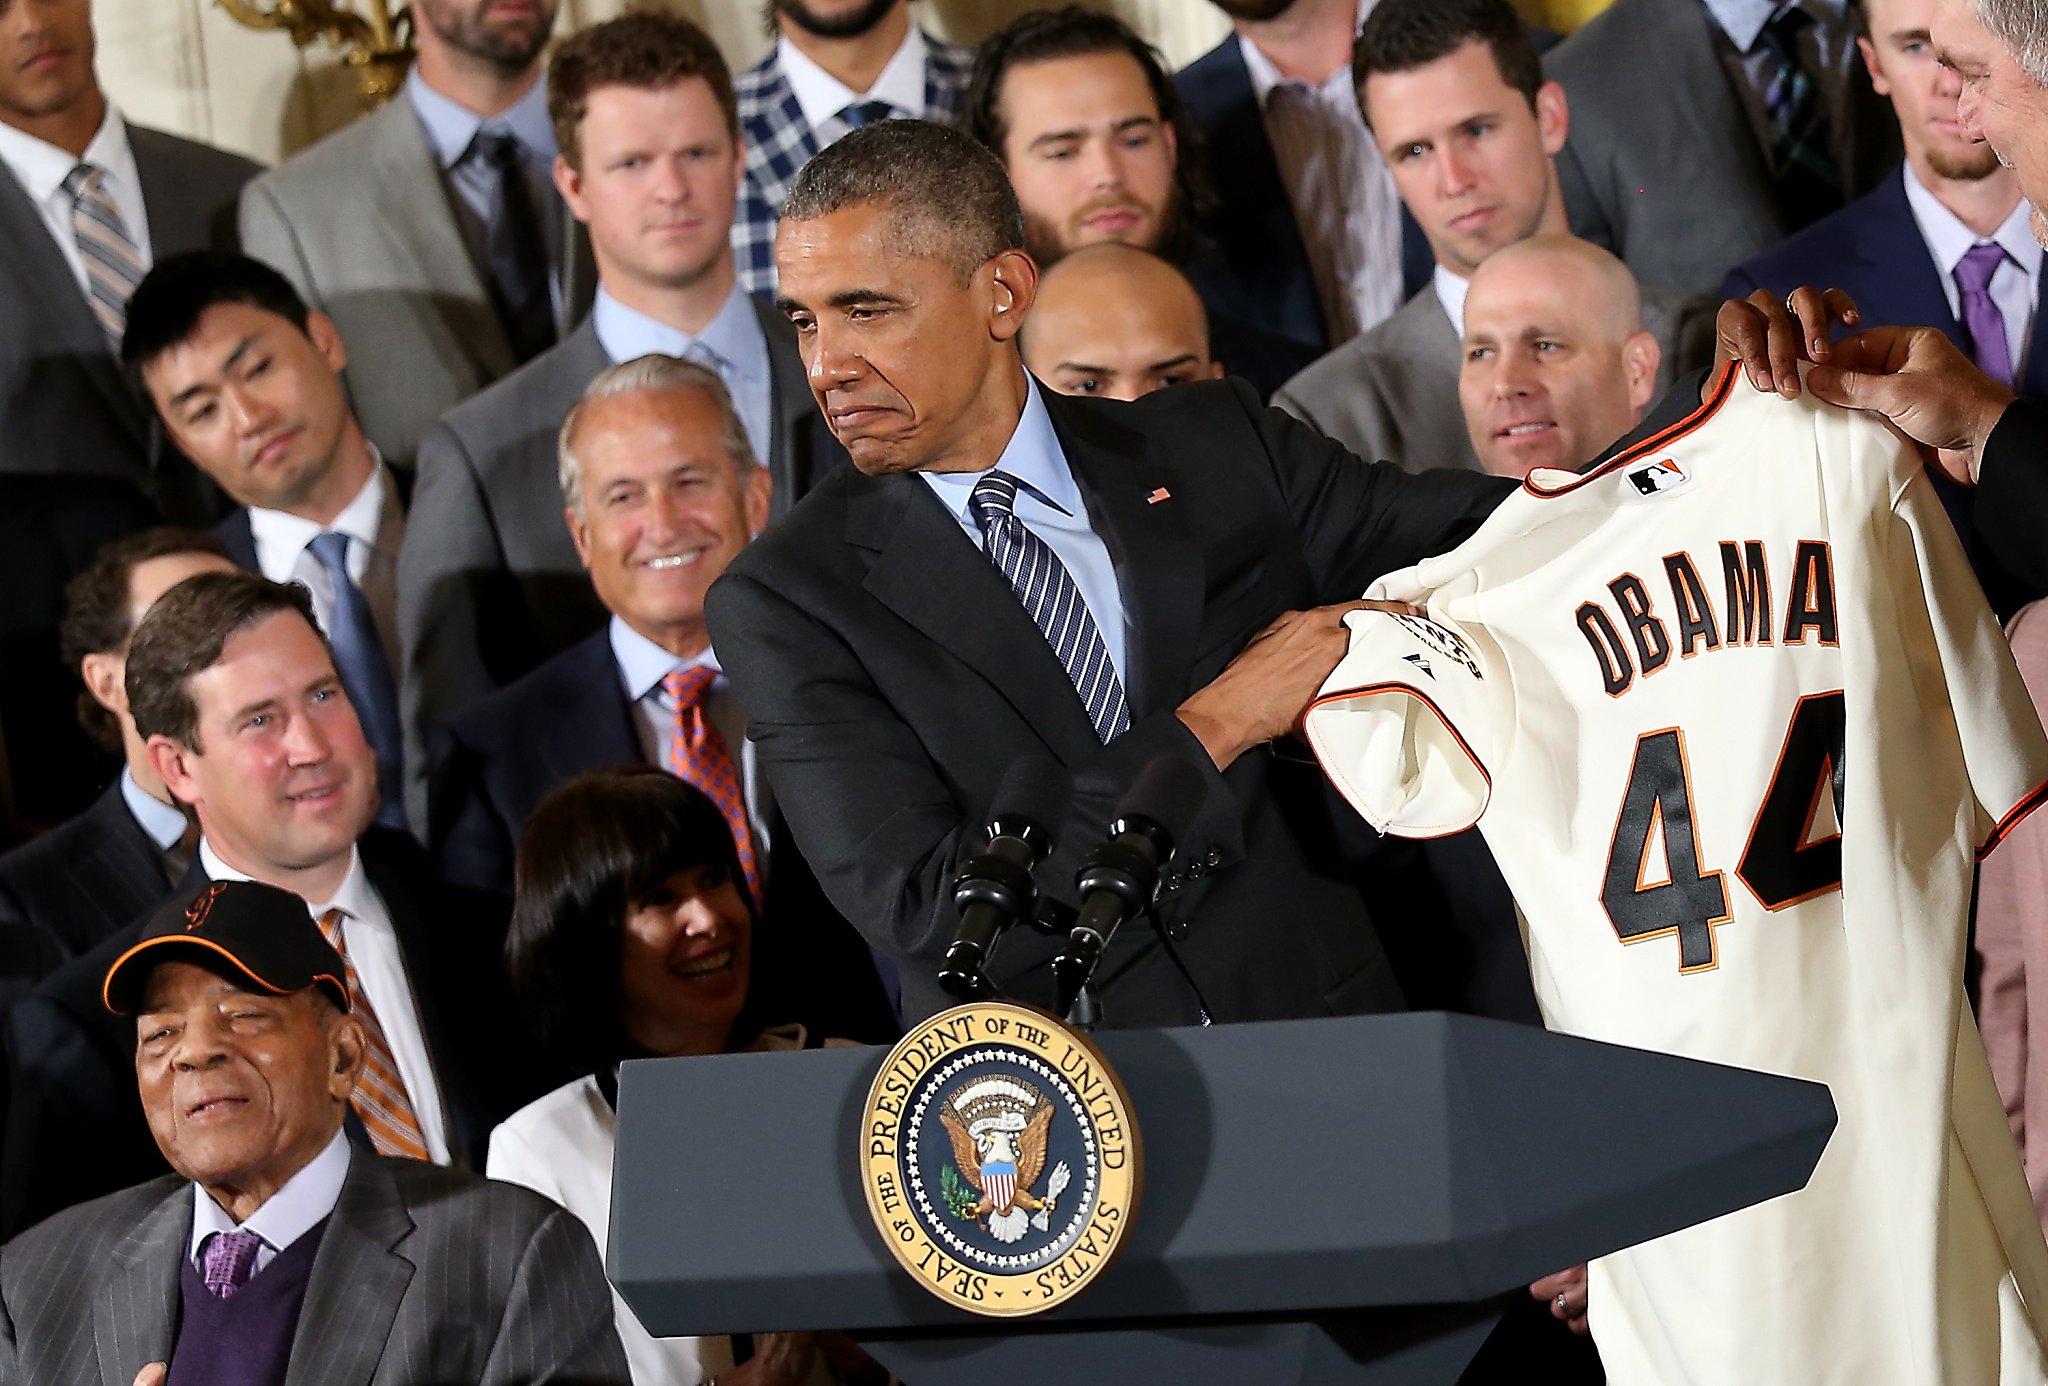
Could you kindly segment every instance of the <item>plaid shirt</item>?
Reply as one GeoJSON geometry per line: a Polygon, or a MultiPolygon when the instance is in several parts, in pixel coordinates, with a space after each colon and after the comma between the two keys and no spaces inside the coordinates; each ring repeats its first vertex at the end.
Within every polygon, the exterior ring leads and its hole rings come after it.
{"type": "MultiPolygon", "coordinates": [[[[732,243],[740,284],[749,293],[765,298],[772,296],[776,283],[773,248],[779,212],[792,180],[810,158],[848,132],[849,126],[835,115],[815,131],[807,125],[798,102],[772,51],[766,59],[735,77],[738,114],[746,144],[746,170],[732,232],[732,243]]],[[[958,117],[972,61],[971,49],[939,42],[926,34],[925,109],[917,114],[935,121],[951,121],[958,117]]]]}

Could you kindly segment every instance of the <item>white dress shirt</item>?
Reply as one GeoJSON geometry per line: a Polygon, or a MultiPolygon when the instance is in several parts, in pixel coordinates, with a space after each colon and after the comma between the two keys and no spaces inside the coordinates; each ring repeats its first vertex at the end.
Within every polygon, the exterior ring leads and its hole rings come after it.
{"type": "Polygon", "coordinates": [[[187,827],[187,820],[183,811],[159,800],[142,789],[125,765],[119,777],[120,791],[126,807],[138,825],[161,851],[169,851],[182,839],[187,827]]]}
{"type": "MultiPolygon", "coordinates": [[[[433,1163],[447,1165],[450,1159],[441,1094],[433,1071],[412,987],[389,912],[364,872],[359,850],[351,847],[348,873],[331,900],[308,904],[309,917],[316,922],[332,908],[342,912],[341,932],[348,958],[386,1038],[433,1163]]],[[[203,836],[197,854],[208,880],[250,880],[249,876],[224,863],[203,836]]]]}
{"type": "Polygon", "coordinates": [[[814,133],[850,105],[863,101],[885,101],[897,117],[926,118],[926,74],[927,44],[916,23],[910,23],[902,43],[866,92],[855,92],[784,38],[777,39],[776,60],[796,99],[807,124],[814,133]]]}
{"type": "Polygon", "coordinates": [[[105,172],[104,184],[121,217],[145,273],[153,262],[147,215],[125,122],[110,101],[101,124],[81,157],[0,122],[0,158],[41,213],[55,243],[71,269],[81,294],[89,293],[86,269],[73,226],[74,201],[62,184],[80,162],[92,163],[105,172]]]}
{"type": "MultiPolygon", "coordinates": [[[[1041,398],[1042,385],[1030,380],[1022,417],[994,467],[1020,480],[1012,513],[1055,552],[1076,584],[1128,694],[1128,620],[1114,566],[1105,542],[1092,531],[1085,502],[1041,398]]],[[[969,505],[971,493],[985,472],[917,473],[967,533],[978,550],[984,546],[981,528],[969,505]]]]}
{"type": "Polygon", "coordinates": [[[750,297],[735,283],[725,303],[700,334],[692,335],[623,305],[600,286],[593,307],[593,329],[609,360],[616,364],[657,353],[690,360],[713,369],[729,391],[758,465],[768,466],[773,436],[771,363],[766,335],[750,297]]]}
{"type": "Polygon", "coordinates": [[[1433,289],[1444,311],[1452,324],[1454,334],[1462,340],[1464,308],[1469,289],[1469,280],[1438,264],[1433,273],[1433,289]]]}
{"type": "Polygon", "coordinates": [[[1996,242],[2008,256],[1995,272],[1989,286],[1989,295],[2001,312],[2015,385],[2022,377],[2037,303],[2044,250],[2030,230],[2030,204],[2023,198],[1990,237],[1981,237],[1963,223],[1925,187],[1908,162],[1904,167],[1905,194],[1922,239],[1936,267],[1953,318],[1962,321],[1960,289],[1953,274],[1966,253],[1979,243],[1996,242]]]}
{"type": "Polygon", "coordinates": [[[351,1153],[345,1134],[338,1130],[326,1146],[239,1225],[197,1183],[193,1184],[194,1215],[187,1255],[203,1274],[202,1250],[207,1239],[217,1233],[252,1232],[261,1238],[251,1274],[262,1271],[279,1255],[330,1215],[336,1205],[350,1165],[351,1153]]]}
{"type": "MultiPolygon", "coordinates": [[[[1332,345],[1339,344],[1390,316],[1403,302],[1401,205],[1391,172],[1365,124],[1348,63],[1316,87],[1287,79],[1257,46],[1240,35],[1237,40],[1275,157],[1309,256],[1332,345]]],[[[1359,0],[1358,25],[1362,25],[1375,0],[1359,0]]]]}
{"type": "MultiPolygon", "coordinates": [[[[370,477],[328,527],[280,510],[250,508],[248,512],[258,569],[273,582],[300,582],[311,592],[315,617],[323,630],[330,630],[335,591],[326,570],[308,547],[321,533],[331,530],[348,536],[345,564],[352,580],[360,587],[373,558],[378,554],[377,542],[390,490],[384,466],[372,447],[374,466],[370,477]]],[[[398,555],[389,553],[386,560],[395,565],[398,555]]]]}
{"type": "Polygon", "coordinates": [[[643,751],[652,765],[664,766],[666,748],[675,719],[675,707],[663,690],[662,681],[671,671],[706,666],[719,671],[707,694],[707,716],[735,755],[764,880],[768,874],[770,839],[767,822],[773,802],[766,779],[757,769],[754,747],[746,738],[746,716],[723,673],[714,651],[709,646],[693,659],[680,659],[636,631],[615,615],[609,625],[610,640],[625,694],[635,713],[634,724],[643,751]]]}

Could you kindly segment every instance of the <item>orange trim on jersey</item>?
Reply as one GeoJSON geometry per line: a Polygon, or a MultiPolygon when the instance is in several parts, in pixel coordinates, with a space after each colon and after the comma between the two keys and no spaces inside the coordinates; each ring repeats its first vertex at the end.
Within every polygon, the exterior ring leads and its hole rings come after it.
{"type": "MultiPolygon", "coordinates": [[[[1317,739],[1312,732],[1307,732],[1307,715],[1325,704],[1368,695],[1389,692],[1403,694],[1422,704],[1453,738],[1484,781],[1486,802],[1490,804],[1493,787],[1490,772],[1452,721],[1428,695],[1415,686],[1391,681],[1360,686],[1320,696],[1311,702],[1303,714],[1303,728],[1312,743],[1317,739]]],[[[1411,840],[1434,840],[1468,830],[1468,825],[1436,832],[1395,834],[1411,840]]],[[[1333,780],[1338,778],[1324,761],[1325,774],[1333,780]]],[[[1323,760],[1318,746],[1318,759],[1323,760]]]]}
{"type": "Polygon", "coordinates": [[[1705,424],[1732,397],[1733,385],[1738,375],[1737,362],[1731,361],[1723,365],[1704,402],[1686,417],[1625,450],[1564,485],[1550,490],[1535,483],[1533,475],[1524,479],[1523,488],[1536,498],[1553,498],[1567,494],[1640,459],[1648,453],[1659,450],[1705,424]]]}
{"type": "Polygon", "coordinates": [[[2030,814],[2048,800],[2048,781],[2044,781],[2028,794],[2003,817],[1983,843],[1976,850],[1975,858],[1979,863],[2030,814]]]}
{"type": "MultiPolygon", "coordinates": [[[[281,986],[264,978],[228,949],[214,941],[185,934],[165,934],[142,940],[121,954],[109,968],[102,985],[102,1004],[108,1011],[116,1013],[109,994],[112,979],[129,960],[146,950],[168,944],[197,946],[212,950],[231,963],[243,975],[274,995],[289,995],[294,989],[281,986]]],[[[348,996],[348,988],[343,980],[327,973],[314,975],[309,984],[316,985],[323,981],[331,983],[341,995],[348,996]]]]}

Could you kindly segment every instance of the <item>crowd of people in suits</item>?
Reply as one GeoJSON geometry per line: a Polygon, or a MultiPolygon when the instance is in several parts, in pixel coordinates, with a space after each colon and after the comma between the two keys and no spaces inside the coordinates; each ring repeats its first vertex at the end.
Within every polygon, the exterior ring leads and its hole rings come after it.
{"type": "MultiPolygon", "coordinates": [[[[552,43],[553,1],[420,0],[414,68],[388,104],[272,167],[127,122],[94,75],[90,0],[0,2],[0,660],[0,1024],[0,1379],[343,1380],[865,1383],[888,1373],[832,1333],[657,1340],[603,1282],[617,1065],[632,1058],[885,1041],[947,1003],[934,971],[956,924],[950,886],[1019,757],[1050,753],[1075,779],[1044,880],[1066,880],[1147,764],[1178,757],[1203,785],[1149,929],[1117,937],[1093,984],[1103,1025],[1198,1025],[1438,1006],[1536,1022],[1511,901],[1477,834],[1404,844],[1365,831],[1288,737],[1345,644],[1340,614],[1374,578],[1459,543],[1531,469],[1587,463],[1700,378],[1719,346],[1754,367],[1847,292],[1864,327],[1937,328],[1913,366],[1975,409],[1930,417],[1909,373],[1856,386],[1923,441],[1984,462],[1937,484],[2026,668],[2048,666],[2036,478],[2024,405],[1988,447],[1992,404],[2048,401],[2026,171],[1993,154],[1929,28],[1967,0],[1618,0],[1569,38],[1529,28],[1506,0],[1218,0],[1232,34],[1179,73],[1121,19],[1077,5],[1026,13],[968,51],[922,31],[905,0],[769,0],[772,51],[740,73],[688,19],[640,8],[552,43]]],[[[1983,1022],[2019,1134],[2043,1071],[2026,1060],[2048,841],[2019,836],[1986,869],[1981,916],[1983,1022]]],[[[1490,1350],[1497,1369],[1593,1380],[1582,1267],[1544,1278],[1490,1350]]],[[[1050,1007],[1057,939],[1017,930],[990,969],[1004,993],[1050,1007]]],[[[2048,1223],[2048,1139],[2035,1134],[2027,1166],[2048,1223]]]]}

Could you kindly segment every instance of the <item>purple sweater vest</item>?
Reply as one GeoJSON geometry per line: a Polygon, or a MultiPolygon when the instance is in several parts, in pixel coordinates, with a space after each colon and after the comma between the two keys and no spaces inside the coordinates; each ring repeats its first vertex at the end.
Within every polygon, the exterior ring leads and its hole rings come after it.
{"type": "Polygon", "coordinates": [[[317,1250],[325,1228],[324,1220],[283,1251],[232,1296],[222,1300],[211,1293],[189,1257],[181,1270],[181,1313],[166,1386],[277,1386],[284,1380],[294,1334],[317,1250]]]}

